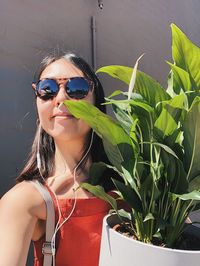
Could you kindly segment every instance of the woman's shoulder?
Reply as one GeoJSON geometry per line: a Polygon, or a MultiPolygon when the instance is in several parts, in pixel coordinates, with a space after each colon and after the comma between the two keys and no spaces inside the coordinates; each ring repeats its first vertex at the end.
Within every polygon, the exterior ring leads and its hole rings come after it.
{"type": "Polygon", "coordinates": [[[4,194],[0,201],[0,208],[8,208],[6,209],[12,208],[26,212],[28,212],[32,215],[35,216],[40,219],[45,219],[45,214],[46,216],[45,209],[45,205],[44,201],[42,197],[35,187],[34,187],[32,183],[28,181],[22,181],[11,188],[8,192],[4,194]]]}

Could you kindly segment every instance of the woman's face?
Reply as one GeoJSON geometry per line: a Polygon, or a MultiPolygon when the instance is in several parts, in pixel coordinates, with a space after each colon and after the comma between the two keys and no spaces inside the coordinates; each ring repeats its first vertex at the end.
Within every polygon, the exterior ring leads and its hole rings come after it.
{"type": "MultiPolygon", "coordinates": [[[[50,65],[45,68],[40,77],[40,79],[51,78],[55,79],[59,85],[59,91],[57,95],[52,99],[45,101],[38,97],[37,98],[37,108],[40,121],[42,128],[51,136],[55,139],[67,141],[74,140],[78,138],[85,138],[90,129],[88,125],[83,121],[72,116],[66,108],[63,103],[63,101],[71,99],[68,96],[64,88],[64,83],[65,85],[67,79],[74,77],[84,77],[82,71],[69,62],[64,59],[60,59],[50,64],[50,65]]],[[[91,90],[84,100],[94,104],[94,96],[91,90]]]]}

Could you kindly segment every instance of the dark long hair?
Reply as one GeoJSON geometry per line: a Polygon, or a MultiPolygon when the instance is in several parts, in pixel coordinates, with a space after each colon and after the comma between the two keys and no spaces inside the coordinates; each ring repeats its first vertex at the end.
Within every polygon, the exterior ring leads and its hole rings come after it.
{"type": "MultiPolygon", "coordinates": [[[[17,178],[17,182],[20,182],[24,180],[32,180],[36,179],[43,183],[42,177],[45,179],[53,174],[54,170],[54,164],[55,146],[53,137],[52,137],[44,131],[39,122],[37,122],[37,128],[31,151],[27,162],[25,166],[17,178]],[[40,155],[41,167],[39,172],[37,164],[37,156],[38,152],[40,155]]],[[[95,106],[101,110],[102,112],[106,113],[106,106],[101,104],[104,103],[104,92],[101,84],[98,78],[94,72],[85,60],[78,56],[74,54],[70,53],[66,53],[61,55],[52,55],[44,58],[34,76],[34,82],[37,82],[45,68],[52,63],[60,59],[64,59],[68,61],[74,65],[83,72],[84,75],[91,80],[94,84],[94,90],[95,106]]],[[[107,157],[104,151],[102,140],[94,133],[93,141],[90,154],[92,158],[92,162],[97,162],[102,161],[107,163],[108,161],[107,157]]],[[[111,185],[110,178],[106,178],[110,175],[110,170],[107,170],[99,183],[104,186],[106,190],[111,190],[111,185]]]]}

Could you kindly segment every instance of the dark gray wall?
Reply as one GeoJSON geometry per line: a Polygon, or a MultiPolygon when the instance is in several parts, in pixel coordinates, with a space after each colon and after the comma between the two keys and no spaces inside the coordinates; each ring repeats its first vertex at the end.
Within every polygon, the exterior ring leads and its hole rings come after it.
{"type": "MultiPolygon", "coordinates": [[[[0,160],[1,169],[0,180],[0,195],[6,191],[14,182],[15,177],[21,168],[26,158],[34,134],[36,116],[33,93],[30,86],[35,69],[43,56],[54,49],[60,49],[76,51],[84,57],[91,63],[91,16],[95,16],[96,20],[97,34],[97,67],[110,64],[121,64],[133,66],[136,60],[142,53],[146,53],[140,64],[140,69],[154,76],[157,80],[166,86],[166,77],[168,70],[165,60],[170,59],[170,50],[171,42],[170,23],[174,22],[181,27],[194,42],[200,43],[200,20],[199,16],[200,6],[200,0],[125,0],[121,1],[113,0],[103,0],[104,6],[103,10],[98,9],[98,0],[77,0],[71,1],[61,0],[57,1],[53,0],[9,0],[5,1],[0,0],[0,79],[1,83],[0,110],[0,147],[1,151],[0,160]]],[[[115,88],[127,89],[122,84],[112,81],[107,77],[100,75],[107,94],[115,88]]]]}
{"type": "MultiPolygon", "coordinates": [[[[91,63],[91,16],[95,16],[97,29],[97,67],[104,65],[117,64],[133,66],[136,60],[142,53],[146,53],[145,57],[141,60],[139,68],[153,76],[164,85],[166,85],[166,76],[168,72],[168,68],[164,61],[170,59],[171,36],[169,23],[174,22],[196,43],[200,44],[200,0],[194,0],[108,0],[104,0],[104,6],[103,10],[98,9],[97,0],[41,0],[0,0],[0,82],[1,86],[0,107],[0,152],[0,196],[14,184],[14,179],[26,160],[27,154],[31,144],[35,129],[36,112],[34,102],[34,96],[30,86],[35,69],[43,56],[54,49],[60,49],[76,51],[91,63]]],[[[120,83],[111,80],[107,77],[100,75],[107,95],[114,89],[128,89],[120,83]]]]}

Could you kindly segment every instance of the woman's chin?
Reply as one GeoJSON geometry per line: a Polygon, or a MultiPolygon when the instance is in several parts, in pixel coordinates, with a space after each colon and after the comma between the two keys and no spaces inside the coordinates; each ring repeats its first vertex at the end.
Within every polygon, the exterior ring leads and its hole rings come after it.
{"type": "Polygon", "coordinates": [[[60,128],[59,127],[54,131],[49,134],[55,139],[53,140],[59,140],[68,141],[76,139],[79,137],[77,133],[77,130],[72,130],[71,128],[68,130],[66,130],[66,127],[60,128]]]}
{"type": "Polygon", "coordinates": [[[67,142],[76,140],[80,139],[84,139],[86,138],[89,131],[88,130],[84,132],[77,127],[71,128],[73,127],[69,127],[67,128],[63,126],[60,125],[56,127],[55,130],[52,131],[47,134],[51,135],[54,139],[56,141],[60,141],[67,142]]]}
{"type": "Polygon", "coordinates": [[[68,118],[62,117],[56,117],[56,119],[54,119],[53,123],[50,128],[51,135],[54,137],[54,136],[65,135],[69,133],[70,132],[74,132],[78,131],[78,128],[79,126],[76,119],[73,117],[68,118]]]}
{"type": "Polygon", "coordinates": [[[88,133],[89,133],[90,129],[87,124],[82,121],[75,118],[71,118],[67,119],[63,118],[58,118],[54,119],[53,123],[47,125],[46,128],[44,126],[43,128],[47,130],[45,131],[56,140],[59,140],[68,141],[87,137],[88,133]]]}

